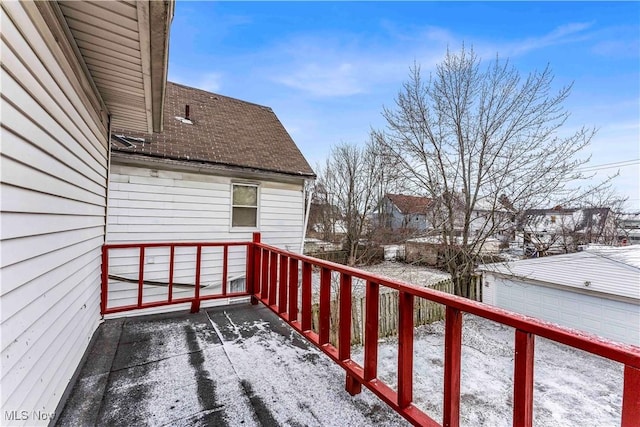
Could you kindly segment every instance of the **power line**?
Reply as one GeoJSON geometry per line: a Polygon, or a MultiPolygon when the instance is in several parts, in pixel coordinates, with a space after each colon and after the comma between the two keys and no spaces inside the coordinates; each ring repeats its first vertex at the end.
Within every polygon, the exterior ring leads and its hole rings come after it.
{"type": "Polygon", "coordinates": [[[604,169],[608,169],[621,167],[632,166],[636,164],[640,164],[640,158],[638,159],[628,160],[602,164],[596,165],[587,166],[580,168],[576,169],[577,171],[584,172],[588,172],[600,170],[604,169]]]}

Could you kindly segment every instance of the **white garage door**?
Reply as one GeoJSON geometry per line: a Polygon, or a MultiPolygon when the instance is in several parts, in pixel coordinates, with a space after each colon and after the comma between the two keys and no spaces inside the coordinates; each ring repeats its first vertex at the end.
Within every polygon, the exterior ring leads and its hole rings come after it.
{"type": "Polygon", "coordinates": [[[640,345],[640,305],[606,299],[598,297],[506,279],[487,277],[492,301],[486,301],[499,307],[535,317],[569,327],[586,331],[613,340],[636,345],[640,345]]]}

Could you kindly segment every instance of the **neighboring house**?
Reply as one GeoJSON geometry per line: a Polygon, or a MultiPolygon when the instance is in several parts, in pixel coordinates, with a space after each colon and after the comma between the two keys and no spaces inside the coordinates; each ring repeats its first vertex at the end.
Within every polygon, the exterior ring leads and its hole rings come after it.
{"type": "Polygon", "coordinates": [[[432,200],[426,197],[397,194],[386,194],[381,201],[377,210],[377,220],[379,225],[394,231],[401,230],[426,231],[432,228],[431,222],[428,217],[432,203],[432,200]]]}
{"type": "MultiPolygon", "coordinates": [[[[303,245],[305,213],[305,181],[315,177],[311,168],[272,110],[267,107],[177,84],[168,81],[164,109],[164,131],[150,134],[115,127],[112,131],[111,145],[112,149],[108,197],[107,243],[162,241],[182,242],[207,241],[250,241],[254,232],[261,232],[263,242],[300,253],[303,245]]],[[[221,286],[221,253],[211,250],[203,253],[201,284],[210,287],[221,286]]],[[[234,287],[244,289],[245,248],[238,248],[230,256],[227,281],[234,287]]],[[[145,277],[149,280],[166,280],[168,248],[147,253],[147,264],[154,264],[145,277]]],[[[117,261],[112,262],[114,275],[130,278],[137,276],[137,255],[124,252],[117,261]]],[[[182,260],[176,267],[176,280],[194,284],[194,247],[191,252],[181,252],[182,260]]],[[[167,289],[155,286],[150,292],[165,293],[167,289]]],[[[120,298],[115,291],[110,297],[120,298]]],[[[124,293],[128,287],[121,285],[124,293]]],[[[193,292],[187,288],[183,292],[193,292]]]]}
{"type": "Polygon", "coordinates": [[[2,1],[1,6],[2,33],[1,66],[2,113],[1,118],[2,159],[1,270],[2,385],[1,402],[3,422],[20,425],[43,425],[53,417],[100,321],[100,290],[101,248],[105,240],[109,146],[109,126],[130,128],[145,132],[160,131],[162,127],[162,104],[166,81],[169,27],[173,14],[173,2],[160,1],[78,2],[26,2],[2,1]]]}
{"type": "Polygon", "coordinates": [[[505,263],[487,264],[478,267],[483,275],[483,302],[506,309],[598,335],[612,340],[640,346],[640,246],[623,247],[595,247],[581,252],[505,263]]]}
{"type": "Polygon", "coordinates": [[[308,234],[327,240],[339,240],[346,234],[346,230],[343,217],[338,207],[325,202],[317,201],[312,201],[309,206],[309,212],[307,228],[308,234]]]}
{"type": "Polygon", "coordinates": [[[618,220],[618,239],[621,244],[626,245],[635,245],[640,244],[640,211],[635,213],[629,213],[621,214],[618,220]]]}
{"type": "Polygon", "coordinates": [[[577,250],[578,246],[592,243],[605,244],[613,244],[617,239],[616,229],[614,219],[609,208],[604,207],[596,208],[564,208],[559,206],[549,209],[531,209],[526,211],[520,216],[514,243],[522,247],[528,248],[543,255],[548,254],[571,252],[577,250]]]}

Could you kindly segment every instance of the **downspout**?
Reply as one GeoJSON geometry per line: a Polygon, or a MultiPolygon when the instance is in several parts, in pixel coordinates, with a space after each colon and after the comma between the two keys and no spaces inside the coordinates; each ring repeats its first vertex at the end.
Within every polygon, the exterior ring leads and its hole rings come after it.
{"type": "MultiPolygon", "coordinates": [[[[310,212],[310,206],[312,198],[313,190],[312,188],[308,193],[308,197],[306,206],[306,210],[304,213],[304,217],[302,234],[302,238],[300,250],[299,254],[303,254],[304,250],[304,245],[306,236],[306,232],[308,224],[310,212]]],[[[303,194],[307,193],[306,192],[307,183],[311,183],[313,180],[305,180],[304,183],[303,194]]]]}
{"type": "Polygon", "coordinates": [[[111,147],[111,122],[111,113],[108,116],[108,133],[107,146],[108,152],[106,177],[105,211],[104,241],[105,245],[107,243],[108,219],[109,197],[109,185],[110,181],[111,161],[111,156],[112,152],[111,147]]]}

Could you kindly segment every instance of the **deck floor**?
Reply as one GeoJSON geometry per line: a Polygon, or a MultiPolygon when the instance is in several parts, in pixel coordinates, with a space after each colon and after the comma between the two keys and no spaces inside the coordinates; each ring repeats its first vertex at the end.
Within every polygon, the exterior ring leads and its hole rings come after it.
{"type": "Polygon", "coordinates": [[[177,313],[108,320],[102,324],[77,382],[58,421],[58,425],[131,426],[135,425],[180,426],[387,426],[408,425],[405,421],[367,390],[352,398],[344,389],[344,371],[266,308],[244,304],[204,309],[195,314],[177,313]]]}

